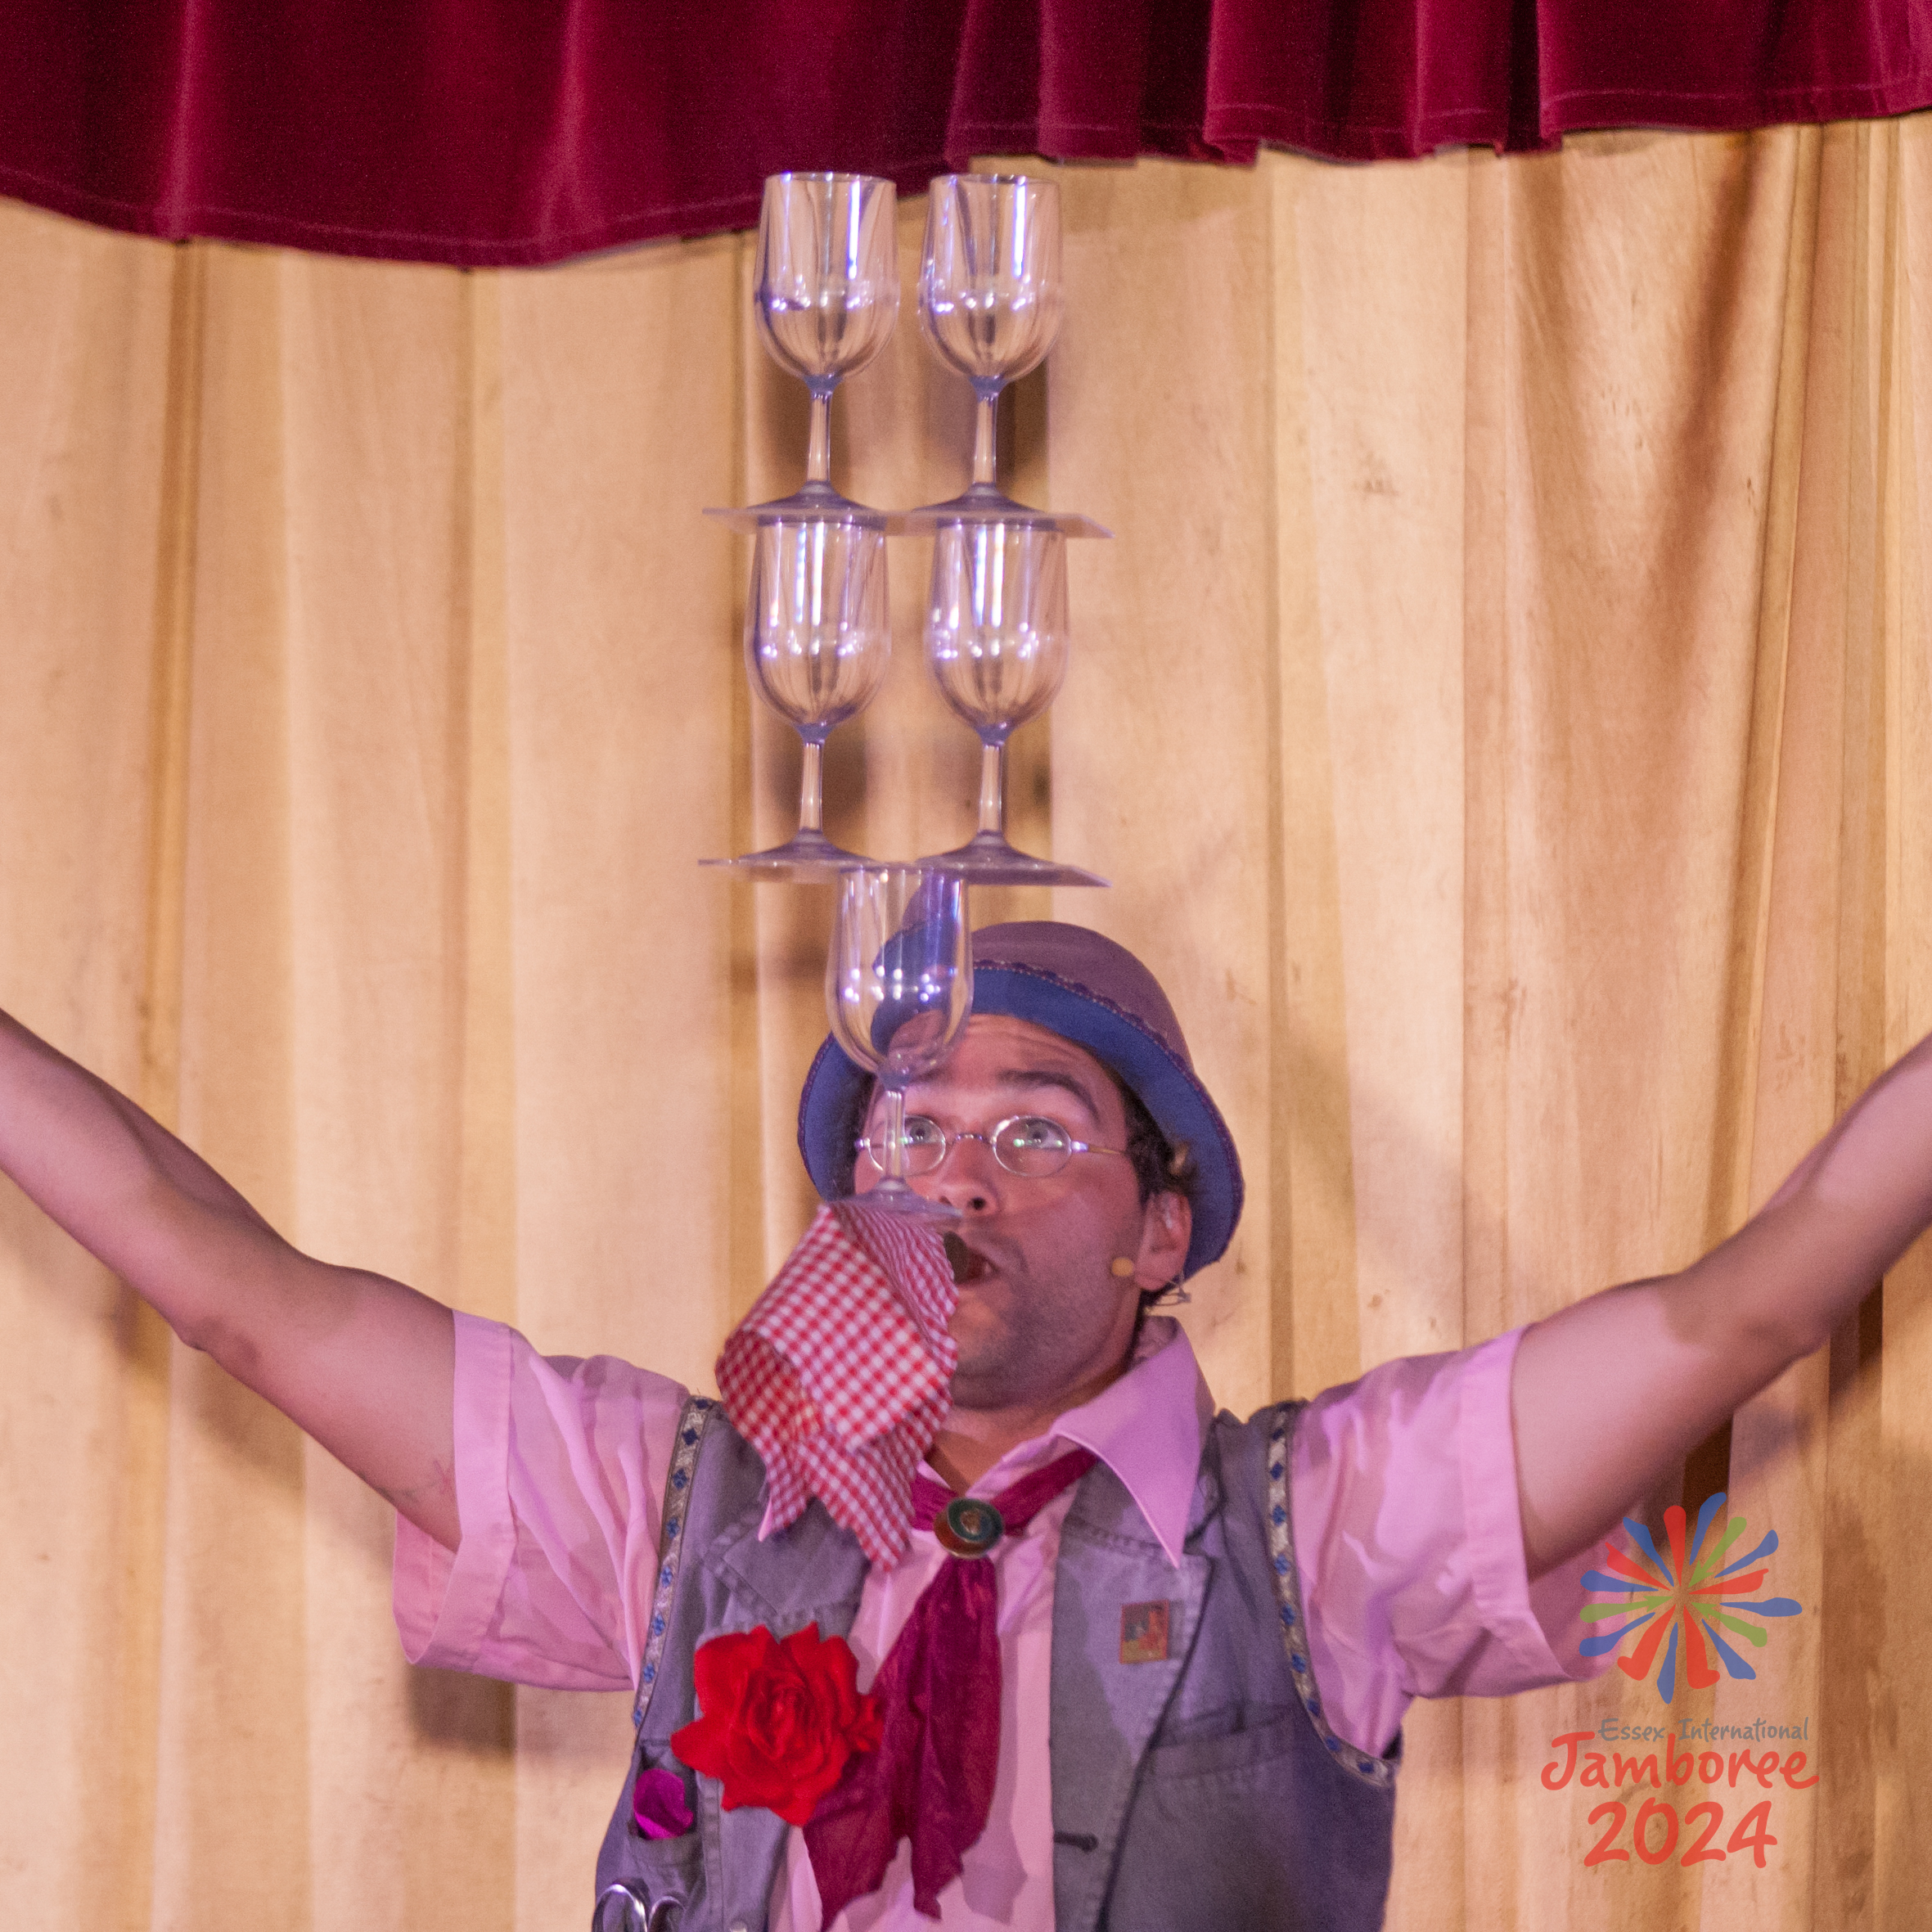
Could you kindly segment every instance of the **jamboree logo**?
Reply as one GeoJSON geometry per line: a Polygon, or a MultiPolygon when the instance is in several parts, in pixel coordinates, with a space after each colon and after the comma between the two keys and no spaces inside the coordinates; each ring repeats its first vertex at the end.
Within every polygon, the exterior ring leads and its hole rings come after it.
{"type": "Polygon", "coordinates": [[[1633,1547],[1625,1550],[1606,1540],[1602,1557],[1615,1575],[1592,1569],[1581,1578],[1583,1587],[1599,1594],[1621,1594],[1624,1602],[1589,1605],[1580,1613],[1587,1623],[1630,1615],[1631,1620],[1585,1639],[1578,1646],[1584,1655],[1601,1656],[1642,1632],[1633,1654],[1618,1658],[1618,1668],[1635,1682],[1644,1682],[1655,1668],[1657,1695],[1666,1704],[1673,1702],[1679,1680],[1680,1650],[1684,1678],[1694,1690],[1714,1685],[1719,1678],[1711,1651],[1733,1679],[1755,1679],[1756,1669],[1720,1633],[1720,1629],[1762,1650],[1768,1635],[1761,1624],[1746,1619],[1783,1618],[1799,1614],[1801,1605],[1781,1596],[1741,1602],[1762,1586],[1768,1572],[1758,1565],[1779,1547],[1776,1532],[1768,1533],[1750,1553],[1724,1565],[1724,1559],[1745,1533],[1745,1519],[1733,1516],[1705,1549],[1706,1539],[1727,1499],[1721,1492],[1703,1504],[1686,1552],[1686,1511],[1675,1504],[1664,1512],[1669,1557],[1660,1552],[1648,1526],[1627,1517],[1623,1526],[1633,1547]]]}
{"type": "MultiPolygon", "coordinates": [[[[1540,1774],[1546,1790],[1592,1790],[1602,1795],[1587,1819],[1601,1834],[1582,1858],[1584,1867],[1704,1863],[1747,1855],[1761,1869],[1775,1845],[1772,1800],[1759,1792],[1806,1790],[1819,1783],[1804,1750],[1766,1749],[1771,1741],[1810,1740],[1810,1724],[1694,1723],[1667,1717],[1656,1725],[1605,1720],[1596,1731],[1565,1732],[1550,1740],[1554,1755],[1540,1774]],[[1727,1811],[1743,1804],[1743,1814],[1726,1835],[1727,1811]],[[1601,1746],[1625,1744],[1637,1747],[1634,1755],[1601,1746]]],[[[1768,1638],[1763,1620],[1797,1615],[1802,1606],[1792,1598],[1759,1596],[1779,1539],[1769,1533],[1743,1556],[1731,1554],[1745,1535],[1745,1520],[1734,1516],[1714,1533],[1727,1498],[1720,1493],[1705,1503],[1688,1537],[1686,1511],[1674,1505],[1664,1513],[1666,1554],[1644,1524],[1625,1519],[1626,1547],[1605,1541],[1600,1569],[1583,1574],[1585,1588],[1621,1601],[1588,1605],[1580,1614],[1586,1624],[1616,1624],[1581,1641],[1582,1653],[1601,1657],[1631,1645],[1617,1665],[1634,1682],[1651,1681],[1665,1706],[1673,1704],[1680,1682],[1700,1690],[1718,1683],[1721,1671],[1734,1679],[1754,1680],[1759,1673],[1736,1643],[1761,1651],[1768,1638]]]]}

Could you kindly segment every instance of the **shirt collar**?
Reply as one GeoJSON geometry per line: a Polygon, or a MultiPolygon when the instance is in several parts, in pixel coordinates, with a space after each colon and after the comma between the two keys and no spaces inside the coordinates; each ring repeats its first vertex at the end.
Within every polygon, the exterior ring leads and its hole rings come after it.
{"type": "Polygon", "coordinates": [[[1049,1432],[1011,1448],[971,1489],[975,1495],[993,1495],[1063,1444],[1084,1448],[1098,1457],[1127,1488],[1173,1566],[1179,1567],[1207,1430],[1214,1413],[1212,1399],[1186,1334],[1172,1317],[1151,1315],[1144,1322],[1129,1368],[1095,1398],[1058,1416],[1049,1432]]]}

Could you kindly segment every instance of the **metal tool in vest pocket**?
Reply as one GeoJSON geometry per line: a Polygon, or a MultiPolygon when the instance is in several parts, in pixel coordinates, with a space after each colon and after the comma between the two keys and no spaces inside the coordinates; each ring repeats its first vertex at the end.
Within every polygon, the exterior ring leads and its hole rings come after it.
{"type": "Polygon", "coordinates": [[[600,1894],[593,1911],[591,1932],[674,1932],[682,1911],[679,1900],[664,1897],[653,1903],[644,1899],[624,1883],[619,1882],[606,1886],[600,1894]]]}

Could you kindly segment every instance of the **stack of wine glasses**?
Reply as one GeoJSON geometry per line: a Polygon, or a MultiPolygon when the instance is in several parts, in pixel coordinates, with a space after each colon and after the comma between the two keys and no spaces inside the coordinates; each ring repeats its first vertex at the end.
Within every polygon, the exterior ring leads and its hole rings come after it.
{"type": "Polygon", "coordinates": [[[768,178],[762,201],[754,295],[760,336],[775,361],[806,383],[811,401],[805,481],[795,493],[744,510],[708,511],[754,538],[745,630],[746,660],[754,689],[799,732],[804,745],[799,829],[781,845],[718,863],[754,878],[822,881],[867,860],[836,845],[822,831],[822,749],[832,728],[868,705],[882,682],[890,651],[885,514],[844,497],[830,482],[830,405],[839,382],[871,363],[889,338],[899,308],[895,191],[890,181],[863,176],[803,173],[768,178]]]}
{"type": "Polygon", "coordinates": [[[1069,538],[1108,534],[1087,517],[1029,509],[997,486],[997,405],[1001,390],[1042,362],[1056,336],[1063,308],[1057,184],[1021,176],[943,176],[931,182],[920,283],[920,317],[925,337],[940,359],[972,383],[977,402],[972,481],[960,497],[909,513],[901,527],[934,535],[925,637],[929,664],[948,705],[978,733],[983,748],[978,830],[967,843],[934,859],[976,883],[1094,886],[1106,882],[1080,869],[1021,853],[1004,834],[1005,752],[1011,732],[1050,705],[1064,677],[1070,644],[1065,545],[1069,538]]]}
{"type": "Polygon", "coordinates": [[[1065,542],[1109,534],[1086,517],[1017,504],[997,485],[997,418],[999,393],[1044,359],[1063,313],[1058,190],[1052,182],[1006,174],[943,176],[931,182],[919,289],[922,331],[941,361],[971,381],[978,402],[971,483],[960,496],[909,512],[886,513],[846,499],[830,481],[830,404],[838,382],[869,364],[889,338],[898,305],[894,190],[890,182],[858,175],[793,173],[768,179],[761,214],[754,290],[761,337],[777,361],[808,385],[812,410],[804,483],[791,495],[741,511],[711,511],[754,538],[745,650],[754,689],[799,732],[804,746],[798,831],[781,845],[717,863],[754,878],[840,881],[827,979],[828,1009],[842,1047],[880,1077],[884,1102],[882,1176],[869,1198],[914,1213],[930,1211],[899,1177],[903,1086],[951,1050],[970,1007],[971,961],[964,892],[967,885],[1103,885],[1092,872],[1019,852],[1004,835],[1005,755],[1011,734],[1049,705],[1063,681],[1070,646],[1065,542]],[[868,704],[881,684],[890,650],[885,537],[930,532],[934,547],[925,634],[929,667],[947,704],[981,740],[978,829],[963,845],[903,866],[885,867],[837,846],[822,830],[822,749],[831,730],[868,704]]]}

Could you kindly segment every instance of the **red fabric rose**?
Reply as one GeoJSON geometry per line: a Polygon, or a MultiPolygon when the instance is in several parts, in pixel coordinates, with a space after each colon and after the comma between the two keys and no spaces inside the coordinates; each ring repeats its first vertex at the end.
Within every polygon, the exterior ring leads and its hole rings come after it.
{"type": "Polygon", "coordinates": [[[876,1700],[856,1691],[856,1658],[842,1637],[820,1639],[815,1623],[778,1642],[766,1626],[714,1638],[698,1649],[694,1656],[694,1682],[702,1715],[673,1735],[670,1747],[686,1765],[723,1783],[723,1808],[766,1807],[794,1826],[807,1823],[821,1797],[837,1783],[850,1757],[876,1748],[881,1732],[876,1700]]]}

